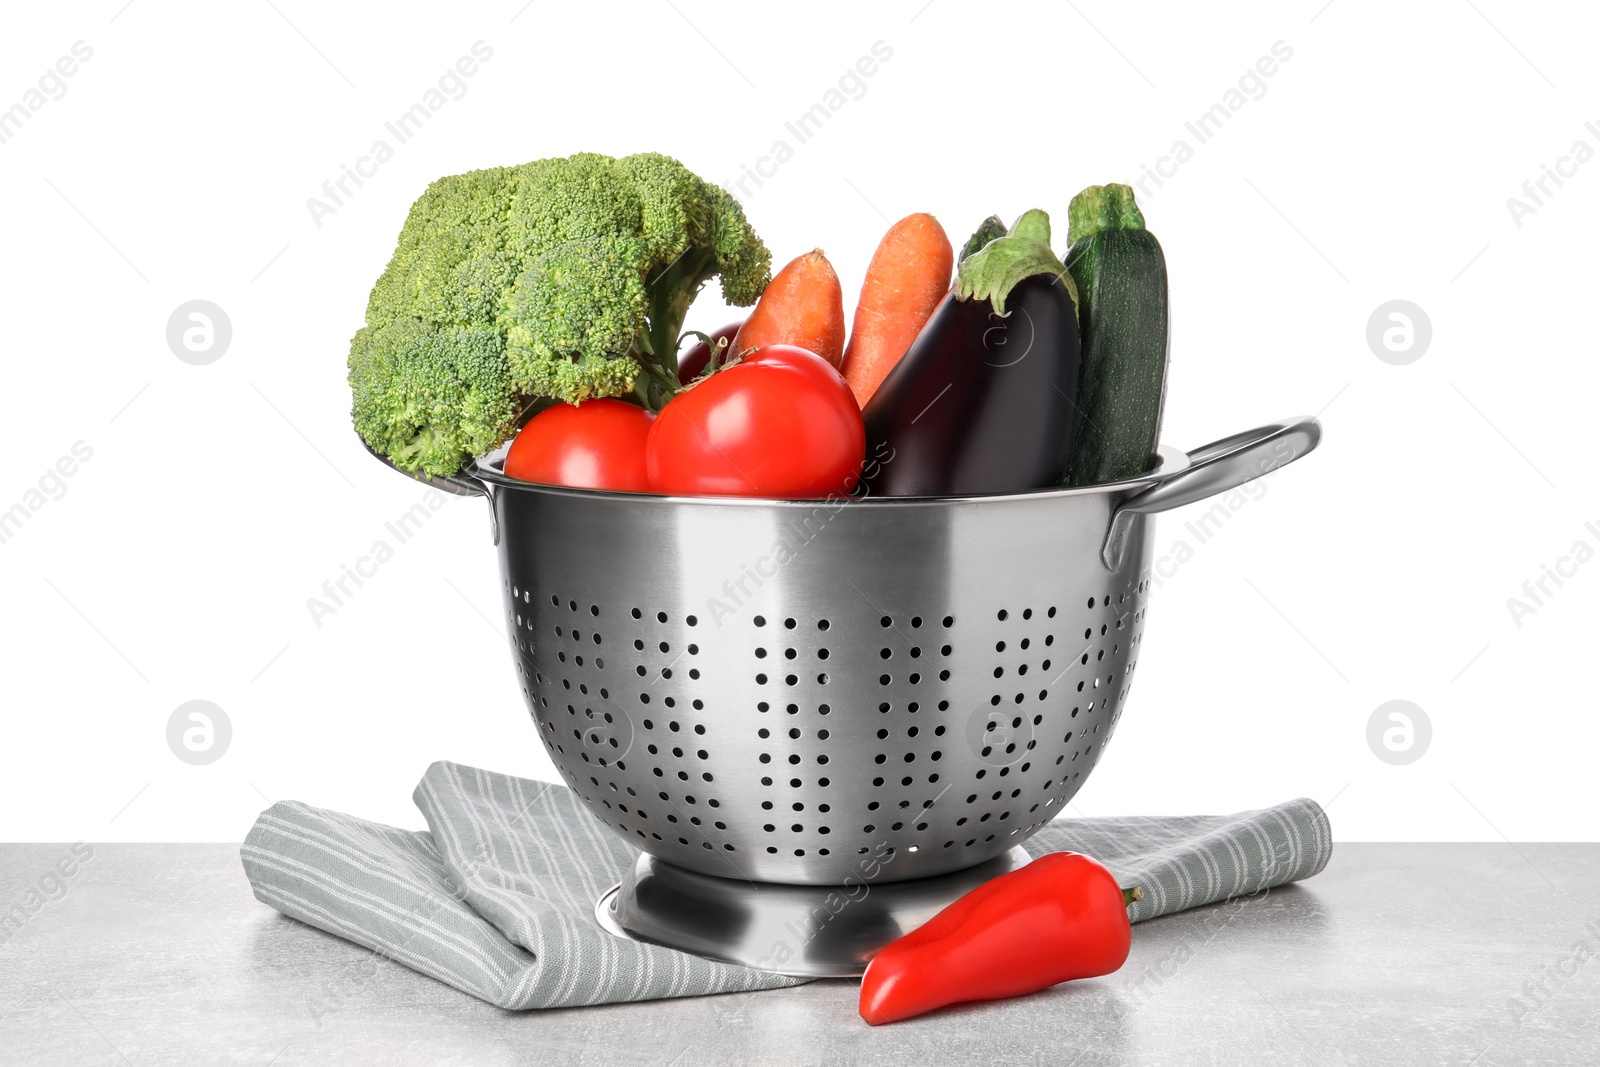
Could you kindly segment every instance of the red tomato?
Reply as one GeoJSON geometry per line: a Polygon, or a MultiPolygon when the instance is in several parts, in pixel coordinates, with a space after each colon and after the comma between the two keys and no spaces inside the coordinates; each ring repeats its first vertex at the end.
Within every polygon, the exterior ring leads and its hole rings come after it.
{"type": "MultiPolygon", "coordinates": [[[[680,382],[686,385],[700,375],[708,365],[710,357],[710,347],[701,340],[679,359],[678,376],[680,382]]],[[[728,343],[723,352],[724,361],[730,356],[732,343],[739,329],[743,324],[743,319],[724,326],[708,335],[713,342],[725,339],[728,343]]]]}
{"type": "Polygon", "coordinates": [[[576,405],[559,403],[539,413],[521,429],[511,446],[503,468],[507,476],[524,481],[583,488],[645,492],[651,491],[645,463],[645,446],[655,416],[635,405],[614,399],[591,399],[576,405]]]}
{"type": "Polygon", "coordinates": [[[793,346],[768,346],[747,356],[741,364],[722,370],[672,399],[662,410],[650,432],[645,458],[654,491],[676,495],[731,495],[811,500],[850,492],[860,474],[865,448],[864,424],[854,398],[839,372],[817,355],[793,346]]]}

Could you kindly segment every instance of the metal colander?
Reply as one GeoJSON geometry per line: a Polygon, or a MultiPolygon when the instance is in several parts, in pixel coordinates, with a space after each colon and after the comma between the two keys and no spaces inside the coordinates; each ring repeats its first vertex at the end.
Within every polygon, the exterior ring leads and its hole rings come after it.
{"type": "Polygon", "coordinates": [[[452,487],[491,496],[519,684],[551,760],[593,813],[640,850],[688,871],[761,882],[840,885],[875,860],[880,883],[941,875],[1001,856],[1059,813],[1086,781],[1112,736],[1138,663],[1149,587],[1150,525],[1144,516],[1220,492],[1298,458],[1316,445],[1321,427],[1302,418],[1234,436],[1187,455],[1163,450],[1159,467],[1134,482],[982,498],[782,502],[729,498],[679,498],[551,488],[510,480],[489,464],[477,464],[452,487]]]}

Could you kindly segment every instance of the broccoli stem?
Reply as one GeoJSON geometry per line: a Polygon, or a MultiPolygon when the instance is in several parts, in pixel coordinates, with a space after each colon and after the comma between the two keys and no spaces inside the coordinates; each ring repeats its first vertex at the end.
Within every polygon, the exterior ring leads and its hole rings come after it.
{"type": "Polygon", "coordinates": [[[676,347],[688,309],[701,288],[717,272],[714,254],[710,249],[690,249],[656,272],[649,281],[649,301],[647,334],[648,352],[656,357],[665,368],[675,374],[677,369],[676,347]]]}
{"type": "Polygon", "coordinates": [[[647,282],[648,300],[646,327],[635,340],[635,355],[650,382],[640,396],[650,410],[658,410],[683,388],[677,380],[677,351],[683,322],[689,308],[701,288],[718,271],[714,253],[708,249],[690,249],[671,262],[656,269],[647,282]]]}

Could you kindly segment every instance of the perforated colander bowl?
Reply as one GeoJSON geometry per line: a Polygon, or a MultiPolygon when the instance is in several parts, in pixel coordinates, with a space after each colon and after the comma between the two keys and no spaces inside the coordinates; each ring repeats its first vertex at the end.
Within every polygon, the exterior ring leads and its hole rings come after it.
{"type": "Polygon", "coordinates": [[[794,884],[841,884],[877,860],[879,882],[925,877],[966,868],[1007,852],[1055,816],[1083,785],[1111,738],[1139,662],[1149,583],[1150,532],[1147,514],[1210,496],[1292,461],[1315,446],[1321,430],[1314,419],[1298,419],[1239,434],[1187,455],[1163,450],[1161,466],[1136,481],[1089,488],[976,498],[797,502],[606,493],[526,485],[480,463],[453,486],[491,496],[518,678],[540,738],[562,776],[592,812],[637,848],[678,867],[716,876],[794,884]]]}

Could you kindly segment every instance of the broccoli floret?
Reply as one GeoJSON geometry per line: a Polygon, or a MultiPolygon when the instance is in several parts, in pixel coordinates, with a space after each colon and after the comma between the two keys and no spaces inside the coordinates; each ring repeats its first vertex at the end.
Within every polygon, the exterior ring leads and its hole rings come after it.
{"type": "Polygon", "coordinates": [[[575,402],[634,391],[655,407],[675,390],[676,347],[686,310],[706,281],[719,275],[726,301],[743,307],[755,303],[770,276],[770,254],[732,197],[666,156],[649,153],[619,159],[588,153],[440,178],[413,204],[390,262],[370,293],[364,328],[353,337],[349,358],[354,423],[365,441],[403,469],[443,476],[513,436],[521,412],[538,396],[575,402]]]}

